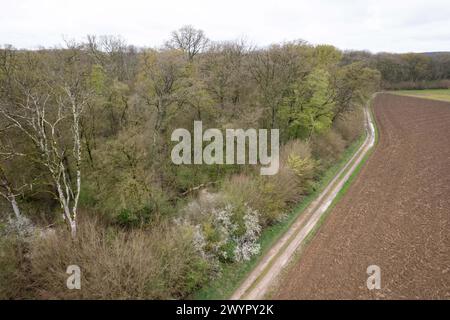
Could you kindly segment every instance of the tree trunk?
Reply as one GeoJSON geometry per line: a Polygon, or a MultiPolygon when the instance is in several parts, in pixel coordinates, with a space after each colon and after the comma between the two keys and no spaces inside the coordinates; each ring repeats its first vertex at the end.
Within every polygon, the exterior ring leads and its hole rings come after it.
{"type": "Polygon", "coordinates": [[[15,215],[18,220],[21,216],[21,213],[17,203],[14,195],[12,193],[9,198],[10,198],[10,202],[13,209],[15,215]]]}
{"type": "Polygon", "coordinates": [[[9,201],[13,209],[16,218],[20,218],[21,217],[21,213],[13,191],[13,189],[9,181],[6,176],[5,171],[4,173],[3,168],[0,167],[0,182],[1,182],[0,186],[4,189],[6,193],[4,193],[0,192],[0,196],[1,195],[9,201]]]}

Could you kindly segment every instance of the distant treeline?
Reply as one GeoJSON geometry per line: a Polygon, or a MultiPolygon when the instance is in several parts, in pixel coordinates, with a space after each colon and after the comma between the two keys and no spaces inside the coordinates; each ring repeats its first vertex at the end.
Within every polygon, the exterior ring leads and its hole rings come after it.
{"type": "Polygon", "coordinates": [[[382,76],[382,87],[385,89],[417,89],[450,88],[450,52],[410,53],[401,54],[383,53],[372,54],[366,51],[346,51],[343,57],[343,63],[348,63],[361,62],[370,67],[379,70],[382,76]]]}

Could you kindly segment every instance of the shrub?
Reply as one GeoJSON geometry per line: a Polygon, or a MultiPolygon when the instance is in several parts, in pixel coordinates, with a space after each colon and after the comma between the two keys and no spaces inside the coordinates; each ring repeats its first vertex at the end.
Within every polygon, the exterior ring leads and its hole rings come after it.
{"type": "Polygon", "coordinates": [[[24,263],[26,251],[26,245],[19,237],[8,235],[10,236],[0,236],[0,300],[7,299],[13,299],[19,297],[28,297],[27,288],[28,282],[27,284],[25,265],[24,263]]]}
{"type": "Polygon", "coordinates": [[[299,140],[292,140],[282,147],[280,153],[280,168],[277,175],[264,177],[263,193],[262,197],[265,201],[264,205],[267,209],[264,211],[260,209],[265,215],[265,223],[269,225],[281,219],[286,211],[299,202],[302,196],[307,193],[313,181],[316,169],[316,163],[311,156],[311,151],[308,144],[299,140]]]}
{"type": "Polygon", "coordinates": [[[289,142],[280,149],[280,166],[279,171],[276,175],[270,176],[262,176],[258,175],[252,176],[242,174],[233,176],[223,184],[222,191],[225,195],[227,201],[237,207],[247,204],[252,208],[256,209],[260,214],[260,224],[264,227],[275,223],[284,217],[287,210],[294,204],[298,203],[301,198],[309,189],[314,177],[316,169],[316,162],[312,159],[309,145],[299,140],[294,140],[289,142]]]}
{"type": "Polygon", "coordinates": [[[334,126],[336,130],[342,137],[345,141],[347,146],[354,141],[362,134],[364,127],[364,116],[362,108],[358,108],[351,112],[346,113],[343,118],[341,118],[336,121],[334,126]]]}
{"type": "Polygon", "coordinates": [[[34,297],[65,299],[77,298],[102,299],[155,299],[184,298],[208,280],[211,273],[211,266],[196,247],[196,229],[187,225],[160,225],[150,230],[137,229],[125,232],[103,227],[92,221],[83,221],[80,226],[77,238],[73,241],[67,232],[59,230],[52,236],[37,238],[31,245],[29,259],[30,279],[33,279],[32,293],[34,297]],[[66,268],[70,265],[79,265],[82,273],[81,290],[67,290],[66,285],[66,268]]]}
{"type": "Polygon", "coordinates": [[[282,163],[294,172],[297,177],[298,181],[298,188],[297,192],[302,193],[306,193],[309,189],[313,183],[313,180],[316,174],[317,165],[317,161],[312,158],[311,151],[309,144],[307,144],[298,140],[293,140],[287,144],[283,149],[282,156],[282,163]]]}
{"type": "Polygon", "coordinates": [[[204,191],[198,199],[192,202],[186,207],[184,217],[184,223],[192,224],[196,225],[198,234],[197,239],[203,239],[198,243],[203,243],[202,247],[205,255],[214,266],[219,261],[226,262],[247,260],[259,251],[258,239],[261,229],[259,222],[260,215],[258,211],[250,207],[249,204],[242,202],[244,198],[236,198],[232,202],[228,196],[223,197],[217,194],[210,194],[204,191]]]}
{"type": "Polygon", "coordinates": [[[342,137],[335,129],[332,129],[325,134],[318,136],[313,139],[313,149],[312,147],[314,157],[321,160],[322,165],[327,166],[336,161],[342,153],[345,148],[345,142],[342,137]]]}
{"type": "Polygon", "coordinates": [[[260,205],[264,207],[263,211],[263,217],[264,225],[271,225],[276,222],[281,220],[286,215],[286,210],[290,204],[297,202],[301,198],[299,182],[294,172],[289,167],[281,167],[277,175],[264,177],[262,180],[261,188],[263,201],[260,205]]]}
{"type": "Polygon", "coordinates": [[[155,191],[146,204],[139,208],[134,207],[133,209],[128,208],[124,208],[120,210],[118,214],[114,216],[114,220],[119,226],[126,227],[136,227],[143,226],[152,222],[156,220],[162,216],[168,215],[174,211],[174,209],[169,202],[169,201],[161,192],[155,191]]]}
{"type": "Polygon", "coordinates": [[[213,210],[212,215],[213,222],[212,226],[220,236],[220,241],[216,242],[217,252],[222,259],[229,261],[237,261],[237,262],[249,260],[252,256],[258,253],[260,248],[258,240],[261,229],[259,222],[259,212],[245,204],[240,207],[233,206],[229,204],[222,208],[213,210]]]}
{"type": "Polygon", "coordinates": [[[251,176],[242,174],[232,176],[229,180],[224,182],[221,190],[224,194],[224,198],[227,203],[231,203],[235,207],[239,209],[244,208],[246,205],[257,210],[260,214],[260,222],[263,226],[267,225],[266,221],[274,212],[278,212],[283,205],[278,202],[273,198],[270,197],[275,187],[273,183],[267,183],[267,180],[258,175],[251,176]]]}
{"type": "Polygon", "coordinates": [[[224,193],[226,201],[235,205],[240,206],[247,202],[251,207],[255,207],[261,201],[260,178],[259,176],[253,176],[242,174],[232,176],[222,184],[221,191],[224,193]]]}
{"type": "Polygon", "coordinates": [[[245,261],[249,260],[252,256],[259,253],[260,247],[258,240],[261,229],[261,227],[259,224],[259,213],[255,210],[247,206],[246,205],[245,215],[243,216],[244,224],[244,230],[243,234],[236,236],[234,240],[236,244],[234,251],[234,257],[235,261],[245,261]]]}
{"type": "Polygon", "coordinates": [[[298,187],[297,179],[293,171],[288,168],[280,168],[279,172],[275,176],[265,177],[258,176],[250,177],[242,175],[231,178],[224,186],[225,199],[230,203],[237,208],[242,208],[246,205],[257,210],[260,214],[260,222],[263,227],[270,225],[279,220],[284,216],[285,210],[289,202],[292,202],[299,197],[297,186],[298,187]]]}

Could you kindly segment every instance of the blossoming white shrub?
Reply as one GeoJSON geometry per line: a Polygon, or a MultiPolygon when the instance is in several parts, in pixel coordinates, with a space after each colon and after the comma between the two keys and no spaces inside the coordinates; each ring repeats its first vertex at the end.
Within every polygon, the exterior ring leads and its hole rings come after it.
{"type": "Polygon", "coordinates": [[[207,255],[205,251],[206,243],[206,241],[200,225],[196,225],[194,228],[193,242],[194,248],[197,252],[199,252],[202,257],[206,259],[207,255]]]}
{"type": "Polygon", "coordinates": [[[259,212],[246,205],[245,206],[246,212],[243,218],[245,227],[245,233],[241,236],[235,238],[236,246],[234,252],[234,257],[235,261],[245,261],[249,260],[252,256],[259,253],[260,249],[260,244],[258,243],[258,239],[261,231],[261,227],[259,223],[259,212]]]}
{"type": "Polygon", "coordinates": [[[218,263],[219,260],[226,261],[247,261],[261,250],[258,240],[261,231],[260,218],[259,212],[251,207],[246,203],[242,205],[236,205],[228,203],[218,194],[212,194],[207,197],[200,197],[196,200],[190,203],[185,209],[185,217],[182,223],[186,223],[195,226],[194,245],[198,251],[206,258],[213,263],[218,263]]]}
{"type": "Polygon", "coordinates": [[[228,259],[233,258],[229,256],[227,248],[230,244],[232,237],[237,228],[237,226],[232,220],[234,213],[234,207],[228,203],[225,207],[218,209],[213,209],[212,213],[213,219],[213,226],[220,239],[216,242],[215,247],[216,251],[221,258],[228,259]]]}

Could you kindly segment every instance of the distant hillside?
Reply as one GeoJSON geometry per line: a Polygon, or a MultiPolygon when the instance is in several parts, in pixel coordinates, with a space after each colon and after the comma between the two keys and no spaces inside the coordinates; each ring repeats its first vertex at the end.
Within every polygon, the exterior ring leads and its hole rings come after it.
{"type": "Polygon", "coordinates": [[[450,55],[450,51],[442,51],[440,52],[423,52],[422,54],[426,55],[427,56],[432,57],[444,55],[450,55]]]}

